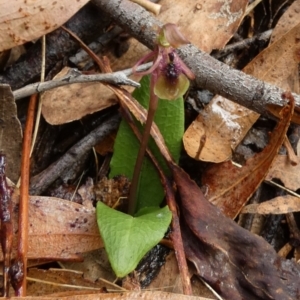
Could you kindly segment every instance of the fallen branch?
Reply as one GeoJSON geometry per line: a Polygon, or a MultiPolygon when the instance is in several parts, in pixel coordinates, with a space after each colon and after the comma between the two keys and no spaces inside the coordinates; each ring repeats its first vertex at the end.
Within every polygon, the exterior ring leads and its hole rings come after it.
{"type": "MultiPolygon", "coordinates": [[[[270,114],[268,110],[268,105],[276,105],[282,107],[287,103],[280,97],[284,91],[278,87],[257,79],[242,72],[231,68],[227,65],[217,60],[190,44],[182,47],[178,51],[179,55],[192,70],[196,76],[195,82],[197,86],[225,97],[237,103],[261,114],[270,114]]],[[[151,49],[155,46],[158,29],[162,26],[162,23],[141,7],[127,0],[93,0],[94,3],[111,15],[114,20],[123,28],[142,43],[151,49]]],[[[300,95],[293,93],[296,105],[294,114],[299,114],[300,108],[300,95]]]]}
{"type": "MultiPolygon", "coordinates": [[[[127,77],[132,74],[132,69],[128,69],[123,71],[119,71],[114,73],[104,74],[99,74],[85,75],[76,69],[70,69],[67,75],[57,79],[49,81],[43,82],[39,82],[32,84],[30,84],[13,92],[16,101],[17,100],[29,96],[33,94],[43,92],[48,90],[66,85],[77,83],[98,82],[102,82],[117,85],[129,85],[135,87],[140,87],[140,84],[134,81],[127,77]]],[[[136,70],[143,71],[149,68],[153,63],[149,63],[141,66],[136,70]]]]}

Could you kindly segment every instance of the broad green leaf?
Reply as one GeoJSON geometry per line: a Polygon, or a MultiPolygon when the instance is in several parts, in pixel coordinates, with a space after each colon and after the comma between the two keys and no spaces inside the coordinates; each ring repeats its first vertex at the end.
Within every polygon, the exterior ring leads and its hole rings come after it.
{"type": "Polygon", "coordinates": [[[167,206],[163,208],[149,209],[148,213],[135,217],[123,213],[110,208],[101,202],[97,202],[97,220],[100,233],[103,239],[104,243],[112,268],[118,277],[123,277],[135,269],[137,265],[144,255],[156,245],[163,237],[171,221],[171,213],[167,206]]]}
{"type": "MultiPolygon", "coordinates": [[[[155,122],[159,128],[174,159],[178,162],[182,144],[182,138],[184,131],[184,110],[183,97],[176,100],[159,100],[158,107],[155,116],[155,122]]],[[[131,179],[139,147],[139,143],[126,121],[122,121],[119,128],[114,147],[114,153],[110,165],[111,169],[110,174],[110,178],[122,174],[131,179]]],[[[144,207],[159,206],[164,198],[164,191],[157,172],[151,161],[145,157],[143,166],[140,177],[139,187],[137,195],[138,199],[137,210],[144,207]]],[[[141,87],[133,92],[133,97],[139,101],[144,107],[148,108],[149,96],[149,85],[150,81],[147,75],[141,81],[141,87]]],[[[161,155],[154,142],[151,137],[149,144],[152,151],[167,174],[168,170],[161,155]]]]}

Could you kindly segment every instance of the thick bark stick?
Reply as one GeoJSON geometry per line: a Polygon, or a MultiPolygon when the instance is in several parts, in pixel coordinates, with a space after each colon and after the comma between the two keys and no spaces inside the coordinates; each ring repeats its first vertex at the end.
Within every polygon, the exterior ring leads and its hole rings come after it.
{"type": "MultiPolygon", "coordinates": [[[[268,114],[267,106],[273,104],[283,107],[286,103],[281,96],[284,91],[275,86],[257,79],[242,72],[231,68],[225,64],[220,62],[192,45],[187,45],[178,50],[180,56],[188,66],[192,69],[196,76],[195,82],[197,86],[223,96],[237,103],[261,114],[268,114]]],[[[111,15],[114,20],[123,28],[145,45],[151,49],[155,46],[156,41],[157,31],[162,25],[155,17],[136,4],[126,0],[93,0],[94,3],[111,15]]],[[[300,96],[293,93],[296,105],[295,111],[300,110],[300,96]]]]}

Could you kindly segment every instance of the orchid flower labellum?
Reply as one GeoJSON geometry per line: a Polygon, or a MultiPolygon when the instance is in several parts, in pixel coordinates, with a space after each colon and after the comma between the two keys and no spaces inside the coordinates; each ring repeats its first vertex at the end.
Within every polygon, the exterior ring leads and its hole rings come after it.
{"type": "Polygon", "coordinates": [[[195,77],[193,73],[178,56],[175,49],[180,46],[189,43],[179,31],[176,25],[168,23],[163,26],[158,36],[158,44],[155,50],[145,56],[139,61],[137,63],[134,69],[139,65],[150,58],[154,57],[154,62],[152,67],[148,70],[139,74],[145,75],[152,73],[151,80],[151,89],[154,93],[154,95],[162,99],[174,100],[184,95],[189,87],[189,80],[193,80],[195,77]]]}

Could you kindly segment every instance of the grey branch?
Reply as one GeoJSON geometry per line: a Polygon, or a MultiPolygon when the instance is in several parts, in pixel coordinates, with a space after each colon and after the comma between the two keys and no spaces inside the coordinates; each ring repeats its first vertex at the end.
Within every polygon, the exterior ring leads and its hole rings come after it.
{"type": "MultiPolygon", "coordinates": [[[[126,77],[132,74],[132,69],[128,69],[126,70],[108,74],[101,74],[85,75],[80,72],[76,69],[71,69],[66,75],[58,79],[53,80],[45,82],[40,82],[28,85],[24,87],[13,92],[13,94],[16,100],[29,96],[35,93],[38,93],[55,88],[70,84],[78,83],[95,82],[100,82],[112,84],[117,85],[128,85],[136,87],[140,87],[140,84],[126,77]]],[[[153,63],[149,63],[139,66],[136,71],[143,71],[149,68],[153,63]]]]}
{"type": "MultiPolygon", "coordinates": [[[[180,56],[188,66],[192,69],[196,76],[195,82],[198,87],[207,89],[214,93],[225,97],[237,103],[261,114],[268,114],[267,105],[272,104],[282,106],[286,103],[282,98],[283,90],[266,82],[259,80],[240,71],[233,69],[217,60],[190,44],[180,48],[178,52],[180,56]]],[[[163,24],[141,7],[127,0],[94,0],[92,1],[103,10],[110,14],[117,24],[118,24],[139,41],[151,49],[153,49],[155,45],[158,30],[163,24]]],[[[296,109],[300,110],[300,95],[293,93],[296,103],[296,109]]]]}

